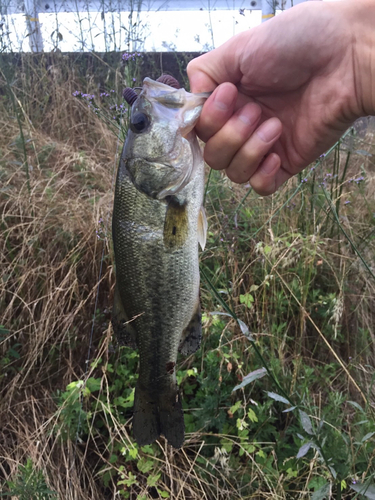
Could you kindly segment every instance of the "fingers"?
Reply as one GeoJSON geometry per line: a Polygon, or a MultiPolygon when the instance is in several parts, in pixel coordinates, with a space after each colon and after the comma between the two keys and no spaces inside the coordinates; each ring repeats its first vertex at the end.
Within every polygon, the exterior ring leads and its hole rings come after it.
{"type": "Polygon", "coordinates": [[[228,176],[233,182],[242,183],[249,181],[256,191],[265,194],[271,194],[275,189],[275,178],[281,162],[279,156],[273,153],[266,157],[272,147],[281,135],[282,127],[280,120],[272,118],[264,122],[257,128],[261,115],[261,108],[256,103],[249,103],[237,111],[207,142],[204,151],[205,161],[214,169],[225,169],[228,176]],[[271,192],[266,193],[267,189],[271,192]]]}
{"type": "Polygon", "coordinates": [[[261,164],[250,179],[249,181],[254,190],[261,196],[265,196],[270,195],[276,192],[282,184],[293,175],[280,167],[280,159],[278,155],[272,152],[261,164]]]}
{"type": "Polygon", "coordinates": [[[207,143],[205,148],[204,155],[206,161],[213,169],[217,170],[226,169],[231,163],[235,156],[254,131],[259,121],[261,114],[261,107],[254,103],[248,103],[234,114],[217,133],[215,133],[207,143]]]}
{"type": "MultiPolygon", "coordinates": [[[[194,92],[216,89],[204,105],[200,119],[196,127],[197,134],[206,143],[204,154],[206,162],[213,168],[217,170],[225,169],[228,176],[233,182],[240,183],[250,182],[256,192],[262,195],[272,194],[290,175],[280,168],[281,162],[279,156],[274,153],[268,154],[275,142],[279,139],[282,129],[281,121],[276,118],[271,118],[265,121],[258,127],[262,112],[261,107],[249,98],[238,94],[238,88],[228,81],[221,83],[224,73],[213,78],[209,74],[208,68],[214,52],[209,53],[211,58],[204,61],[204,56],[193,61],[188,68],[191,87],[194,92]]],[[[214,56],[221,55],[219,50],[214,56]]]]}
{"type": "Polygon", "coordinates": [[[281,134],[282,128],[280,120],[276,118],[272,118],[261,124],[261,125],[242,146],[235,155],[226,170],[228,177],[234,182],[239,183],[243,183],[249,180],[253,175],[264,158],[281,134]]]}
{"type": "Polygon", "coordinates": [[[237,88],[232,83],[224,83],[216,88],[205,104],[199,121],[195,128],[199,137],[205,142],[206,142],[222,128],[232,115],[234,110],[238,94],[237,88]]]}

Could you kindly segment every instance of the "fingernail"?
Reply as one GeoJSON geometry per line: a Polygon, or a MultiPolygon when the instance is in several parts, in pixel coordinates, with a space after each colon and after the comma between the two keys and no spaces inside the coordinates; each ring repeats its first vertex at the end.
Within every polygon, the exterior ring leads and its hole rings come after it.
{"type": "Polygon", "coordinates": [[[216,92],[214,100],[214,104],[217,109],[222,111],[226,111],[233,105],[233,101],[234,101],[233,95],[231,95],[223,89],[220,89],[216,92]]]}
{"type": "Polygon", "coordinates": [[[280,134],[280,124],[278,120],[272,120],[268,122],[267,122],[260,127],[258,131],[257,129],[257,134],[262,141],[267,143],[273,140],[274,138],[280,134]]]}
{"type": "Polygon", "coordinates": [[[251,125],[255,123],[258,119],[260,117],[261,111],[258,105],[248,104],[245,108],[241,110],[238,119],[241,121],[246,125],[251,125]]]}
{"type": "Polygon", "coordinates": [[[265,174],[270,174],[278,167],[279,161],[279,160],[277,156],[278,155],[272,154],[266,158],[261,166],[259,170],[260,171],[265,174]]]}

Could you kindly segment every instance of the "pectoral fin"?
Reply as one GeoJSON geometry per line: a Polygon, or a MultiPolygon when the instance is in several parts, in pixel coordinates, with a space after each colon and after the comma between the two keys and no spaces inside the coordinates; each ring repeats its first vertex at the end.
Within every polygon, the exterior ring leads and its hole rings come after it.
{"type": "Polygon", "coordinates": [[[202,334],[201,317],[202,319],[200,302],[198,297],[196,309],[188,325],[183,332],[182,336],[180,341],[179,350],[183,355],[187,355],[192,354],[198,350],[200,346],[202,337],[202,334]]]}
{"type": "Polygon", "coordinates": [[[129,347],[136,348],[136,333],[125,311],[120,295],[117,284],[116,282],[114,297],[112,313],[112,324],[115,335],[120,345],[124,345],[129,347]]]}
{"type": "Polygon", "coordinates": [[[175,250],[181,247],[186,241],[188,234],[188,220],[187,205],[181,205],[172,197],[168,200],[168,204],[164,226],[164,244],[167,249],[175,250]]]}
{"type": "Polygon", "coordinates": [[[204,250],[206,244],[207,234],[207,225],[208,227],[207,220],[205,210],[203,206],[202,206],[199,213],[198,222],[198,241],[200,245],[202,250],[204,250]]]}

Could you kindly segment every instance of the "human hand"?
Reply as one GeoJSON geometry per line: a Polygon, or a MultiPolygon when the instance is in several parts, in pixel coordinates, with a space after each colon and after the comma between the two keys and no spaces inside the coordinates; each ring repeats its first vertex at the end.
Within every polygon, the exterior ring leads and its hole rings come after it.
{"type": "Polygon", "coordinates": [[[255,191],[262,195],[272,194],[289,178],[303,169],[331,146],[357,117],[369,114],[368,94],[364,100],[363,91],[369,87],[358,61],[358,30],[365,30],[367,23],[359,15],[369,16],[368,8],[371,3],[374,18],[374,0],[358,0],[354,9],[350,1],[331,3],[310,2],[294,7],[260,26],[235,36],[220,47],[190,62],[187,69],[192,92],[215,90],[205,104],[196,129],[199,137],[206,143],[204,155],[206,161],[213,169],[224,169],[231,180],[238,183],[250,182],[255,191]]]}

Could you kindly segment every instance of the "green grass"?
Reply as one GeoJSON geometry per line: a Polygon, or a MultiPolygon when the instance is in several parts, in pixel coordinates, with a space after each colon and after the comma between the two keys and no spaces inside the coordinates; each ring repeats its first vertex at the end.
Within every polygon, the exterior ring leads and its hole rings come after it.
{"type": "MultiPolygon", "coordinates": [[[[112,245],[110,235],[113,178],[119,151],[116,123],[110,128],[86,103],[70,95],[77,89],[94,94],[94,80],[83,90],[71,67],[65,67],[50,89],[36,79],[26,85],[19,74],[1,82],[9,91],[1,103],[0,174],[0,256],[2,273],[0,283],[0,492],[22,498],[63,498],[98,499],[108,498],[243,499],[371,498],[375,482],[374,357],[375,292],[374,271],[375,240],[374,159],[375,149],[373,131],[359,137],[353,130],[324,157],[269,198],[258,197],[248,186],[234,185],[218,171],[207,175],[206,200],[209,228],[206,250],[201,255],[202,284],[201,289],[204,334],[201,347],[195,355],[179,359],[177,378],[182,389],[187,441],[179,452],[170,448],[163,439],[140,449],[132,440],[131,417],[138,362],[138,353],[117,345],[110,324],[114,282],[112,245]],[[42,91],[46,93],[44,113],[31,115],[38,108],[42,91]]],[[[105,97],[95,106],[106,109],[105,97]]],[[[37,65],[35,74],[45,71],[37,65]]]]}

